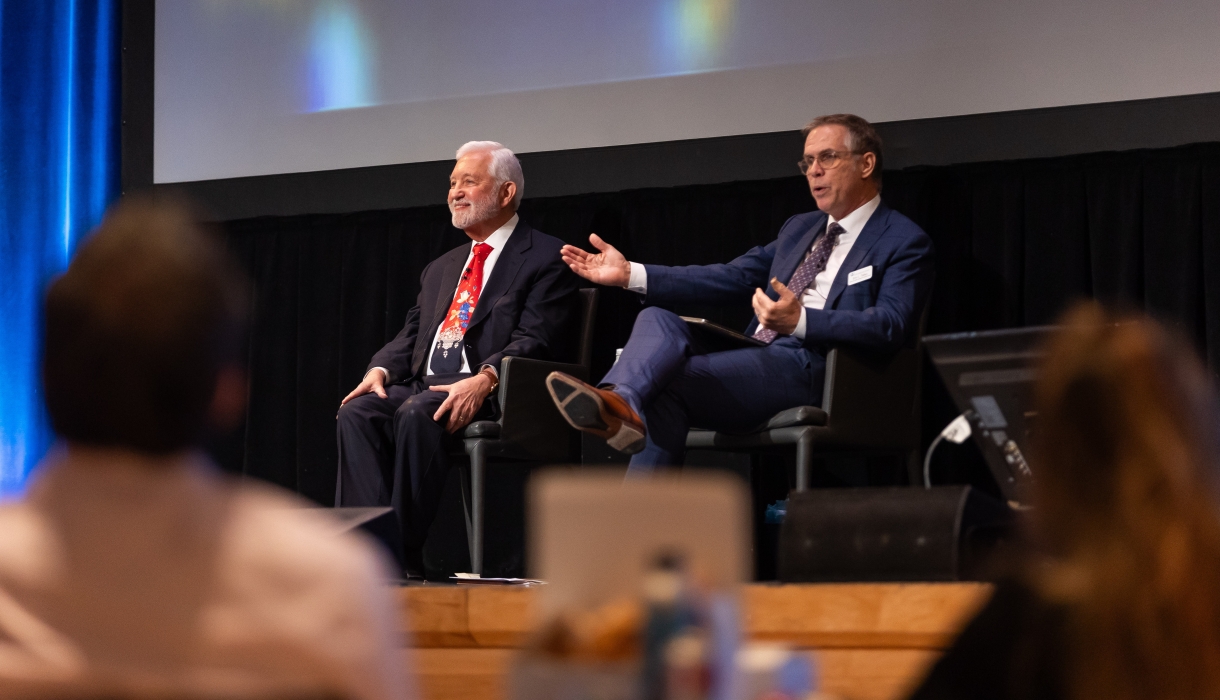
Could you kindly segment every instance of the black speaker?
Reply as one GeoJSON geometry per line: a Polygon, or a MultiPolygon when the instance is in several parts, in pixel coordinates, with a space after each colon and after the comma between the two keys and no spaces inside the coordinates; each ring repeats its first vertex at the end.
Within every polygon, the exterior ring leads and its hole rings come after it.
{"type": "Polygon", "coordinates": [[[1010,537],[1014,514],[1005,504],[968,486],[941,486],[930,489],[912,488],[875,488],[811,490],[791,493],[780,533],[778,579],[784,582],[908,581],[968,580],[980,575],[989,555],[1010,537]]]}
{"type": "Polygon", "coordinates": [[[384,546],[394,561],[402,568],[402,543],[399,523],[393,509],[389,507],[336,507],[324,509],[340,524],[339,532],[345,532],[357,529],[363,530],[384,546]]]}

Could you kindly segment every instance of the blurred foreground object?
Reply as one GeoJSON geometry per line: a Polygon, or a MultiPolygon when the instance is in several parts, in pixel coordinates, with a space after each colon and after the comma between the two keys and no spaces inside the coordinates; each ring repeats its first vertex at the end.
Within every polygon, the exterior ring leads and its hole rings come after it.
{"type": "Polygon", "coordinates": [[[549,582],[539,592],[543,626],[512,670],[511,697],[537,699],[579,697],[632,700],[735,700],[804,698],[813,680],[807,657],[776,648],[770,660],[741,654],[738,600],[740,585],[748,578],[748,507],[743,485],[723,475],[622,482],[621,476],[550,472],[531,484],[531,534],[532,574],[549,582]]]}
{"type": "Polygon", "coordinates": [[[932,671],[914,698],[1069,698],[1079,700],[1220,698],[1220,518],[1217,513],[1217,413],[1212,381],[1189,350],[1150,319],[1112,317],[1095,304],[1081,304],[1061,318],[1062,327],[1050,337],[1036,382],[1032,462],[1037,465],[1024,566],[1000,586],[991,600],[932,671]]]}
{"type": "Polygon", "coordinates": [[[116,206],[47,293],[43,379],[52,422],[63,441],[37,469],[26,499],[0,507],[0,697],[182,697],[186,698],[333,697],[376,700],[408,697],[384,561],[363,539],[334,535],[335,524],[303,508],[296,498],[267,487],[225,478],[195,447],[209,427],[224,428],[240,420],[247,390],[241,365],[246,287],[219,246],[180,205],[137,199],[116,206]]]}
{"type": "Polygon", "coordinates": [[[544,617],[569,609],[593,608],[620,596],[637,597],[659,554],[672,553],[682,557],[692,577],[711,590],[732,592],[749,577],[749,504],[743,485],[728,476],[706,476],[623,481],[622,474],[554,471],[534,477],[529,488],[530,575],[549,582],[540,595],[544,617]]]}

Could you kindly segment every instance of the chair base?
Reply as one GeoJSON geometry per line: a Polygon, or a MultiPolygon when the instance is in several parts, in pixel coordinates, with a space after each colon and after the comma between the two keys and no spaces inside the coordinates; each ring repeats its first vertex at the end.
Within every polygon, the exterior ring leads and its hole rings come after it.
{"type": "Polygon", "coordinates": [[[748,453],[764,451],[787,451],[795,446],[796,460],[796,491],[806,491],[810,486],[815,445],[819,456],[852,455],[868,456],[877,455],[899,455],[906,460],[909,474],[913,463],[918,470],[919,451],[900,446],[890,448],[870,446],[864,448],[825,442],[827,427],[806,425],[773,429],[753,434],[731,434],[700,430],[693,430],[688,433],[686,444],[687,449],[696,449],[748,453]]]}

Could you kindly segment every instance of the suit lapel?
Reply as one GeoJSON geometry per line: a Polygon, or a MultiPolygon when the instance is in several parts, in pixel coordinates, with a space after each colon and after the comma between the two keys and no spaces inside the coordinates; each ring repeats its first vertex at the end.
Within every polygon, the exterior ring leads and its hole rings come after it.
{"type": "Polygon", "coordinates": [[[430,342],[452,303],[466,260],[469,256],[470,245],[452,251],[447,255],[442,268],[437,300],[431,321],[427,326],[430,330],[428,337],[430,342]]]}
{"type": "MultiPolygon", "coordinates": [[[[785,284],[789,283],[797,268],[816,240],[825,232],[827,219],[823,217],[820,223],[812,226],[801,237],[792,254],[774,269],[774,276],[785,284]]],[[[770,286],[769,282],[763,287],[767,295],[774,299],[778,298],[778,294],[770,286]]]]}
{"type": "Polygon", "coordinates": [[[469,325],[467,331],[487,317],[495,303],[510,287],[523,263],[524,252],[532,246],[531,230],[520,218],[497,260],[490,276],[485,283],[469,325]]]}
{"type": "Polygon", "coordinates": [[[889,209],[884,203],[880,203],[854,243],[836,275],[824,306],[825,309],[832,309],[837,300],[847,285],[847,278],[849,274],[857,269],[859,265],[887,227],[889,215],[889,209]]]}

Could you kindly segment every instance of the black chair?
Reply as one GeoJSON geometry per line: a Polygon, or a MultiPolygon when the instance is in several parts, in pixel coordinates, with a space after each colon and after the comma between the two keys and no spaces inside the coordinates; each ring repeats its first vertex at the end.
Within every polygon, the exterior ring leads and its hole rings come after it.
{"type": "Polygon", "coordinates": [[[590,371],[594,319],[599,293],[594,289],[580,289],[580,301],[582,314],[578,347],[580,364],[559,363],[516,357],[506,357],[500,366],[498,396],[502,411],[499,421],[476,421],[467,426],[462,436],[462,448],[469,462],[460,466],[461,487],[472,573],[481,574],[483,565],[485,475],[489,460],[574,463],[579,461],[580,447],[579,433],[572,429],[557,409],[545,386],[545,377],[553,371],[561,371],[588,382],[590,371]]]}
{"type": "Polygon", "coordinates": [[[822,407],[800,406],[782,411],[750,432],[739,434],[697,429],[689,431],[686,442],[687,449],[753,453],[796,449],[796,491],[809,489],[814,449],[821,455],[853,454],[862,455],[899,455],[905,457],[910,483],[919,483],[921,476],[919,447],[921,438],[920,423],[923,319],[921,318],[916,346],[901,350],[888,359],[878,359],[843,348],[833,348],[827,355],[822,407]]]}

